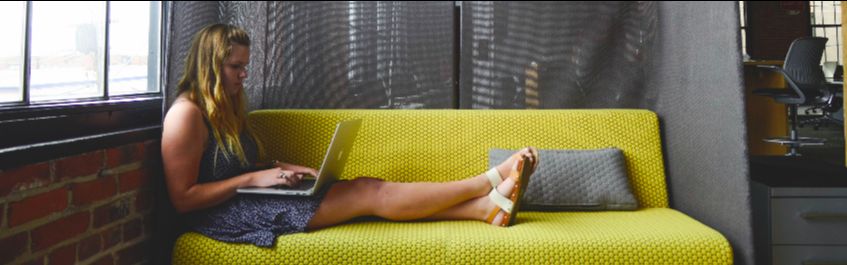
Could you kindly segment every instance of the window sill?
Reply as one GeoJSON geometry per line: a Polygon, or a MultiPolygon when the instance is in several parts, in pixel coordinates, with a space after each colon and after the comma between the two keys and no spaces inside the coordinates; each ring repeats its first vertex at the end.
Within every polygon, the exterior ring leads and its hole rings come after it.
{"type": "Polygon", "coordinates": [[[162,96],[133,98],[91,102],[59,103],[0,109],[0,162],[0,170],[120,145],[158,138],[161,136],[162,116],[162,96]]]}

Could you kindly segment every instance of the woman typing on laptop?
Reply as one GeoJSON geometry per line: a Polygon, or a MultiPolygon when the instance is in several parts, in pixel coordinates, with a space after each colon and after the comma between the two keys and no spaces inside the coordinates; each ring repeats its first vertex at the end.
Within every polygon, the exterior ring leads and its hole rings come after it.
{"type": "Polygon", "coordinates": [[[258,148],[246,124],[246,106],[243,82],[247,77],[247,66],[250,56],[250,39],[244,31],[231,25],[215,24],[201,29],[194,38],[186,58],[184,73],[177,87],[179,95],[168,111],[163,124],[162,155],[168,192],[176,210],[187,215],[191,229],[221,241],[250,243],[261,246],[271,246],[277,236],[336,225],[360,216],[377,216],[390,220],[478,220],[500,226],[507,226],[514,223],[518,202],[537,163],[537,151],[533,148],[523,149],[501,164],[482,174],[458,181],[439,183],[395,183],[364,177],[336,183],[312,196],[278,196],[237,194],[236,189],[252,187],[298,186],[305,176],[319,174],[314,168],[278,162],[262,167],[257,167],[258,148]]]}

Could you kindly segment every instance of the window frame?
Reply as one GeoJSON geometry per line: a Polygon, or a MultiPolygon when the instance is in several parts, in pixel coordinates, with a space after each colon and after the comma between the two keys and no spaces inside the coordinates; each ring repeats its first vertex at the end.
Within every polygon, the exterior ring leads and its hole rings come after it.
{"type": "MultiPolygon", "coordinates": [[[[835,38],[829,38],[830,40],[835,42],[835,45],[827,45],[827,47],[832,46],[836,46],[836,61],[839,66],[843,64],[841,53],[843,53],[843,44],[841,40],[841,37],[838,31],[842,26],[841,21],[835,19],[835,12],[837,12],[834,8],[832,17],[835,24],[829,24],[825,23],[817,25],[814,19],[810,19],[810,31],[812,36],[826,37],[826,33],[822,36],[817,35],[817,29],[821,29],[825,32],[827,29],[836,28],[836,34],[835,38]]],[[[830,2],[828,1],[809,1],[809,6],[810,18],[811,18],[811,13],[819,14],[814,10],[816,6],[816,2],[820,2],[820,6],[823,6],[823,2],[830,2]]],[[[822,61],[825,61],[827,58],[827,50],[825,47],[822,61]]],[[[834,3],[841,1],[830,1],[834,3]]],[[[819,13],[823,15],[823,12],[819,13]]],[[[823,8],[820,9],[823,11],[823,8]]]]}
{"type": "Polygon", "coordinates": [[[105,39],[106,45],[103,92],[101,96],[88,98],[39,102],[30,102],[30,65],[32,25],[32,1],[26,1],[26,22],[24,35],[23,94],[23,101],[0,103],[0,170],[11,168],[116,146],[159,138],[161,134],[164,106],[164,91],[166,62],[167,32],[168,25],[165,18],[169,17],[170,5],[164,1],[160,1],[159,30],[159,52],[157,60],[148,60],[148,62],[158,64],[159,70],[156,76],[158,91],[128,95],[110,95],[108,82],[109,58],[109,28],[110,2],[106,1],[105,39]]]}

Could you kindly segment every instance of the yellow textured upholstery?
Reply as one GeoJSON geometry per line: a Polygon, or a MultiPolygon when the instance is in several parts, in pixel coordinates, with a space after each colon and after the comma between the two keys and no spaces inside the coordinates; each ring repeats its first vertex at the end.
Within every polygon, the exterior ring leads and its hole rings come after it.
{"type": "Polygon", "coordinates": [[[351,263],[358,264],[462,264],[485,263],[514,264],[732,264],[732,255],[730,247],[720,234],[679,212],[665,208],[649,208],[631,212],[524,212],[519,217],[521,222],[510,228],[500,228],[471,221],[418,222],[402,223],[377,221],[353,223],[316,231],[279,237],[274,249],[266,249],[244,244],[231,244],[221,243],[196,233],[188,233],[178,240],[174,264],[271,264],[294,263],[323,264],[351,263]]]}
{"type": "Polygon", "coordinates": [[[521,212],[516,227],[498,228],[474,221],[425,222],[401,223],[370,221],[352,223],[312,232],[279,237],[274,248],[266,249],[249,245],[218,242],[195,233],[187,233],[178,239],[173,255],[175,264],[344,263],[369,264],[375,263],[406,264],[436,263],[445,264],[485,263],[660,264],[732,264],[732,252],[727,240],[719,233],[680,212],[667,208],[668,204],[657,118],[654,113],[642,110],[261,110],[250,113],[250,123],[266,152],[264,159],[276,159],[318,168],[336,123],[341,120],[357,118],[363,119],[363,124],[342,177],[370,176],[393,181],[449,181],[480,174],[486,170],[488,150],[492,148],[516,149],[529,145],[544,149],[589,149],[616,147],[624,151],[630,179],[641,209],[630,212],[521,212]]]}

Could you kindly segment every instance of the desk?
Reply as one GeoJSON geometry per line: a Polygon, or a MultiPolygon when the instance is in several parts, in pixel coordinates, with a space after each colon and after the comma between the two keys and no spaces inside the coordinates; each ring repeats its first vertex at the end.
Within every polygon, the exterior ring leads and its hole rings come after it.
{"type": "MultiPolygon", "coordinates": [[[[844,114],[844,104],[843,95],[844,89],[843,80],[833,80],[827,77],[827,85],[835,89],[835,94],[836,100],[841,102],[839,110],[832,112],[832,118],[837,120],[841,122],[843,127],[843,124],[847,115],[844,114]]],[[[847,133],[845,133],[845,137],[847,137],[847,133]]],[[[847,148],[845,151],[847,152],[847,148]]]]}
{"type": "Polygon", "coordinates": [[[747,124],[748,149],[750,155],[782,155],[787,152],[787,148],[781,145],[764,142],[764,138],[784,136],[788,135],[788,124],[787,109],[786,105],[777,103],[771,98],[752,94],[752,91],[757,88],[785,88],[786,84],[781,74],[766,69],[758,68],[757,65],[782,65],[783,61],[749,61],[744,63],[744,86],[745,108],[747,124]]]}

